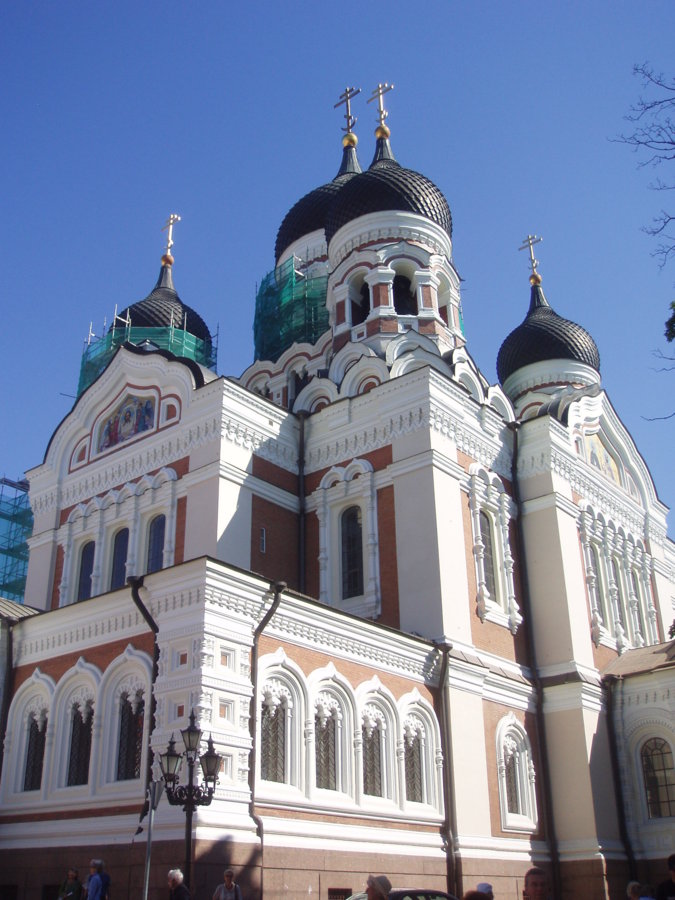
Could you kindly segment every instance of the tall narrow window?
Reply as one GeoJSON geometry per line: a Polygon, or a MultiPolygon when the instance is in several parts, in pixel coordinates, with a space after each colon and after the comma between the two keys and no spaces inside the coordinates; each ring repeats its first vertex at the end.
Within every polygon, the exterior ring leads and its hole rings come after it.
{"type": "Polygon", "coordinates": [[[617,613],[619,618],[619,622],[625,631],[626,626],[625,605],[625,600],[619,575],[619,568],[616,559],[612,558],[610,561],[610,566],[611,576],[616,598],[617,613]]]}
{"type": "Polygon", "coordinates": [[[95,541],[88,541],[82,548],[80,555],[80,563],[78,581],[77,601],[90,598],[92,590],[92,579],[95,548],[95,541]]]}
{"type": "Polygon", "coordinates": [[[343,512],[341,518],[341,550],[342,572],[342,599],[363,595],[363,558],[361,509],[357,506],[351,506],[343,512]]]}
{"type": "Polygon", "coordinates": [[[519,781],[518,756],[518,748],[516,743],[511,736],[507,736],[504,743],[504,756],[505,778],[506,802],[508,813],[513,814],[521,815],[523,811],[523,805],[519,781]]]}
{"type": "Polygon", "coordinates": [[[363,788],[364,794],[383,797],[381,747],[381,727],[379,722],[371,723],[364,722],[362,726],[363,770],[363,788]]]}
{"type": "Polygon", "coordinates": [[[529,739],[523,727],[516,719],[512,712],[499,723],[497,730],[497,757],[499,792],[502,829],[506,831],[535,831],[537,824],[537,814],[534,769],[529,739]]]}
{"type": "Polygon", "coordinates": [[[142,692],[138,691],[134,697],[130,698],[128,694],[122,694],[120,701],[120,725],[118,747],[117,780],[128,780],[140,777],[144,715],[144,701],[142,692]]]}
{"type": "Polygon", "coordinates": [[[315,743],[316,765],[316,787],[331,790],[337,790],[336,751],[336,722],[334,714],[322,715],[317,713],[315,717],[315,743]]]}
{"type": "Polygon", "coordinates": [[[479,516],[481,541],[483,545],[483,562],[485,585],[492,601],[497,603],[494,558],[494,549],[492,535],[492,528],[489,516],[482,510],[479,516]]]}
{"type": "Polygon", "coordinates": [[[643,746],[641,752],[641,759],[649,819],[660,818],[675,816],[675,771],[673,765],[673,755],[671,747],[665,740],[658,738],[651,738],[643,746]]]}
{"type": "Polygon", "coordinates": [[[261,728],[261,777],[265,780],[281,783],[285,782],[286,762],[286,733],[287,711],[285,700],[277,704],[266,698],[262,705],[261,728]]]}
{"type": "Polygon", "coordinates": [[[163,567],[163,554],[166,517],[162,514],[153,518],[149,526],[147,563],[146,570],[148,574],[159,570],[163,567]]]}
{"type": "Polygon", "coordinates": [[[639,633],[645,643],[647,642],[648,636],[644,614],[644,611],[639,588],[639,577],[635,568],[630,569],[631,586],[634,597],[634,601],[636,605],[637,619],[637,624],[639,629],[639,633]]]}
{"type": "Polygon", "coordinates": [[[404,755],[406,798],[412,802],[423,802],[422,742],[420,733],[407,730],[404,737],[404,755]]]}
{"type": "Polygon", "coordinates": [[[41,785],[45,746],[45,740],[47,724],[46,717],[41,721],[32,713],[28,722],[28,736],[24,785],[24,791],[40,790],[41,785]]]}
{"type": "Polygon", "coordinates": [[[71,738],[67,782],[68,786],[88,784],[90,755],[91,751],[92,727],[93,711],[91,705],[87,704],[82,708],[79,703],[74,703],[71,710],[71,738]]]}
{"type": "Polygon", "coordinates": [[[595,545],[591,544],[590,548],[589,565],[589,574],[594,580],[595,589],[597,600],[597,606],[596,613],[599,619],[599,624],[604,625],[606,621],[604,609],[604,595],[603,586],[600,577],[600,569],[599,564],[598,551],[595,545]]]}
{"type": "Polygon", "coordinates": [[[115,590],[125,585],[126,581],[126,564],[128,549],[129,529],[123,528],[116,533],[114,538],[111,570],[110,589],[115,590]]]}

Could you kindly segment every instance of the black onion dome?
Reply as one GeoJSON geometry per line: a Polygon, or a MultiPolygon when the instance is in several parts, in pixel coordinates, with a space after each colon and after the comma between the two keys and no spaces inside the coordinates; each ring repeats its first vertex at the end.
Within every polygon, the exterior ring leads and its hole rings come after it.
{"type": "Polygon", "coordinates": [[[146,298],[133,304],[120,313],[118,318],[129,319],[132,328],[174,327],[184,329],[191,334],[209,344],[211,343],[211,337],[207,325],[198,313],[181,301],[173,285],[171,266],[163,263],[156,285],[146,298]]]}
{"type": "Polygon", "coordinates": [[[590,334],[581,326],[559,316],[546,301],[538,275],[533,277],[530,306],[527,315],[521,324],[511,332],[501,345],[497,359],[497,375],[502,386],[511,374],[529,364],[554,359],[567,359],[585,364],[599,372],[600,360],[598,348],[590,334]]]}
{"type": "Polygon", "coordinates": [[[452,218],[446,198],[437,186],[422,174],[403,167],[396,161],[391,150],[388,138],[378,137],[374,159],[367,171],[353,178],[341,189],[330,210],[326,222],[326,236],[328,243],[341,227],[359,217],[373,212],[386,211],[401,211],[410,212],[423,216],[441,227],[451,238],[452,234],[452,218]]]}
{"type": "Polygon", "coordinates": [[[349,180],[362,172],[357,156],[355,146],[349,144],[343,148],[342,162],[336,177],[331,181],[314,189],[297,201],[284,218],[278,231],[275,246],[275,260],[279,260],[285,250],[298,239],[316,230],[324,228],[327,212],[336,195],[349,180]]]}

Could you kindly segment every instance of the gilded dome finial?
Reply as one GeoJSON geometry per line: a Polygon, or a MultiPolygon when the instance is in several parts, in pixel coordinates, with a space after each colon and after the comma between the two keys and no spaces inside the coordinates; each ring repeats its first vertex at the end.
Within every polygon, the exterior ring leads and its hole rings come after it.
{"type": "Polygon", "coordinates": [[[181,220],[180,216],[172,213],[167,220],[165,226],[161,229],[168,232],[167,237],[167,242],[165,252],[161,260],[162,264],[168,266],[173,266],[174,258],[171,254],[171,249],[174,242],[172,236],[174,224],[181,220]]]}
{"type": "Polygon", "coordinates": [[[529,249],[530,261],[532,272],[529,280],[532,285],[539,285],[542,281],[541,277],[537,271],[537,266],[539,265],[539,261],[535,258],[533,250],[534,245],[542,241],[543,238],[536,235],[528,235],[519,250],[529,249]]]}
{"type": "Polygon", "coordinates": [[[340,96],[339,101],[334,106],[334,108],[344,105],[346,109],[344,117],[346,121],[346,127],[341,128],[345,133],[343,140],[343,147],[355,147],[358,142],[357,136],[352,132],[358,118],[351,114],[351,100],[361,92],[361,88],[350,87],[348,86],[340,96]]]}
{"type": "Polygon", "coordinates": [[[388,111],[385,110],[383,104],[383,95],[388,92],[394,89],[394,84],[383,83],[379,83],[377,87],[373,90],[372,95],[367,102],[371,102],[376,99],[378,100],[378,119],[379,123],[374,135],[378,138],[388,138],[390,135],[390,129],[386,126],[385,121],[388,116],[388,111]]]}

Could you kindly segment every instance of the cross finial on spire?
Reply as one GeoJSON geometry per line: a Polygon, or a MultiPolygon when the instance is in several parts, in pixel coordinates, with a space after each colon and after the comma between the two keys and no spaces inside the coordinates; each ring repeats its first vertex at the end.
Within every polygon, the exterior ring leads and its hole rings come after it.
{"type": "Polygon", "coordinates": [[[361,92],[361,88],[350,87],[346,87],[344,92],[340,95],[340,99],[334,106],[335,109],[341,105],[345,105],[346,109],[344,118],[346,119],[346,126],[341,129],[350,135],[357,121],[357,118],[351,114],[351,100],[361,92]]]}
{"type": "Polygon", "coordinates": [[[171,257],[171,249],[174,242],[172,236],[174,224],[181,220],[180,216],[172,213],[167,220],[165,226],[161,229],[168,232],[167,237],[167,243],[165,253],[165,257],[171,257]]]}
{"type": "Polygon", "coordinates": [[[523,244],[519,249],[520,250],[529,249],[530,259],[530,263],[532,270],[532,275],[534,276],[538,275],[536,269],[540,262],[535,258],[533,250],[534,245],[542,241],[544,239],[536,235],[528,235],[526,239],[524,239],[523,244]]]}
{"type": "Polygon", "coordinates": [[[389,85],[388,83],[379,83],[377,87],[373,90],[372,95],[367,102],[371,102],[376,99],[378,100],[378,117],[379,127],[385,127],[385,121],[388,116],[388,112],[384,109],[383,102],[383,95],[388,92],[394,89],[394,84],[389,85]]]}

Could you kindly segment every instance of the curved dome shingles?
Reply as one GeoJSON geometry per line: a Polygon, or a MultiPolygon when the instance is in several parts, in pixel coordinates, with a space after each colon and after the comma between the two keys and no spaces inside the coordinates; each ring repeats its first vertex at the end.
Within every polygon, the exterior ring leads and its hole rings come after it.
{"type": "Polygon", "coordinates": [[[507,336],[500,348],[497,359],[497,375],[502,385],[511,374],[529,364],[555,359],[567,359],[586,364],[599,372],[600,366],[600,358],[598,348],[590,334],[581,326],[558,315],[547,302],[540,285],[536,284],[532,287],[530,308],[524,321],[507,336]]]}
{"type": "Polygon", "coordinates": [[[351,221],[369,213],[389,210],[411,212],[422,216],[434,222],[452,236],[452,220],[447,200],[438,187],[426,177],[412,170],[404,168],[393,160],[376,164],[364,173],[353,178],[343,187],[328,213],[326,224],[326,238],[328,243],[341,227],[351,221]]]}
{"type": "Polygon", "coordinates": [[[173,285],[170,267],[163,264],[156,286],[147,297],[131,305],[118,315],[118,319],[129,319],[132,328],[170,327],[183,328],[191,334],[207,343],[211,343],[211,336],[207,325],[199,314],[181,301],[173,285]]]}

